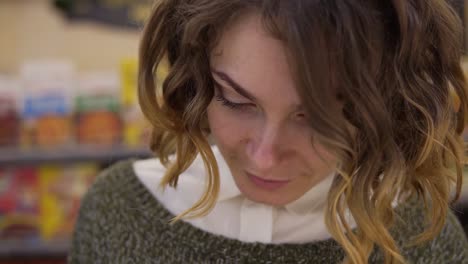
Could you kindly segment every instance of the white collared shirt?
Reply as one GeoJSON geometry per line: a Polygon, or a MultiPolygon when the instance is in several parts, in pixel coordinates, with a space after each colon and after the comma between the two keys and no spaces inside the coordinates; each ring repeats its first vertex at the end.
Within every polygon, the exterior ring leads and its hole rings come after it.
{"type": "MultiPolygon", "coordinates": [[[[183,220],[205,231],[246,242],[277,243],[302,243],[327,239],[331,237],[324,224],[324,213],[327,194],[333,179],[331,174],[297,200],[282,207],[277,207],[251,201],[244,197],[235,184],[229,169],[217,147],[212,147],[219,167],[220,177],[220,193],[215,207],[207,216],[191,219],[183,220]]],[[[193,163],[184,173],[180,175],[177,188],[168,187],[163,191],[159,184],[166,170],[157,158],[136,161],[133,165],[134,170],[138,178],[160,203],[164,205],[172,214],[177,215],[190,208],[201,196],[205,187],[205,171],[202,159],[198,156],[193,163]]]]}

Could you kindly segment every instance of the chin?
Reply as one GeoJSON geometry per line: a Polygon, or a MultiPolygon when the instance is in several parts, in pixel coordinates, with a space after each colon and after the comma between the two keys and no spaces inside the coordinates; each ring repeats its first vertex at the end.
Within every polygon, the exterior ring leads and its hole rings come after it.
{"type": "Polygon", "coordinates": [[[243,188],[239,187],[242,194],[250,200],[255,202],[260,203],[266,204],[274,206],[283,206],[295,200],[293,197],[288,197],[284,194],[282,190],[272,191],[266,191],[254,186],[250,186],[247,188],[243,188]]]}
{"type": "Polygon", "coordinates": [[[262,197],[257,199],[253,198],[251,199],[249,199],[258,203],[261,203],[273,206],[283,206],[289,203],[288,201],[284,201],[280,199],[267,197],[262,197]]]}

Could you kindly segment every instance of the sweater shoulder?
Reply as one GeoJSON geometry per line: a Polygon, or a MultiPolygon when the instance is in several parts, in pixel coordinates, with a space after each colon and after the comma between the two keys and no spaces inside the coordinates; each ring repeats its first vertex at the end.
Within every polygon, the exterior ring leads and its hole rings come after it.
{"type": "Polygon", "coordinates": [[[154,229],[167,224],[171,218],[170,214],[160,206],[158,202],[139,181],[133,170],[134,160],[126,160],[117,163],[102,171],[88,190],[81,202],[78,218],[76,222],[70,251],[68,257],[68,263],[117,263],[114,259],[120,255],[115,253],[117,249],[129,249],[138,247],[146,237],[140,235],[146,230],[154,229]]]}
{"type": "MultiPolygon", "coordinates": [[[[131,215],[135,212],[148,214],[152,214],[151,217],[155,217],[153,213],[160,213],[160,217],[164,217],[169,214],[138,178],[136,175],[133,166],[136,161],[132,159],[118,162],[101,172],[91,186],[82,200],[80,211],[84,216],[87,212],[103,214],[109,214],[109,216],[115,216],[115,214],[120,214],[131,215]]],[[[115,221],[120,221],[120,219],[114,217],[115,221]]]]}
{"type": "Polygon", "coordinates": [[[416,246],[409,247],[408,244],[418,235],[422,233],[428,224],[427,214],[422,202],[415,199],[407,202],[397,208],[396,213],[395,225],[391,230],[396,241],[400,245],[402,252],[408,260],[420,263],[468,263],[468,241],[464,231],[461,225],[456,217],[450,209],[448,210],[444,226],[438,235],[431,240],[416,246]]]}
{"type": "Polygon", "coordinates": [[[144,186],[139,180],[135,174],[133,167],[134,160],[124,160],[116,163],[101,172],[96,178],[93,184],[92,184],[83,198],[80,211],[84,214],[89,211],[99,210],[99,213],[118,213],[118,211],[126,211],[137,206],[135,205],[143,206],[148,203],[152,203],[157,202],[152,196],[148,194],[148,190],[144,186]]]}

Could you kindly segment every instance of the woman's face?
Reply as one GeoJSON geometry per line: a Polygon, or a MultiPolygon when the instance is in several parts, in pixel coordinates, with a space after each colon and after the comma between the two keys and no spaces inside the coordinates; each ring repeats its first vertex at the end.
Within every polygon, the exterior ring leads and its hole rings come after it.
{"type": "Polygon", "coordinates": [[[297,199],[319,182],[335,170],[336,159],[317,142],[312,145],[313,135],[308,123],[300,98],[297,93],[284,48],[281,42],[273,38],[264,30],[259,17],[255,15],[250,15],[239,20],[227,28],[216,47],[212,51],[210,58],[213,79],[215,83],[215,95],[207,110],[208,120],[213,137],[228,165],[240,191],[251,200],[272,205],[284,205],[297,199]]]}

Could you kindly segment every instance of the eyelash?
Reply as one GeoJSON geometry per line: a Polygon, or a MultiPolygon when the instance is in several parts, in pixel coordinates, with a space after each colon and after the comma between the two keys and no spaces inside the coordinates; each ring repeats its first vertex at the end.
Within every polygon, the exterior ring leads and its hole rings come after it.
{"type": "Polygon", "coordinates": [[[241,104],[232,102],[223,97],[222,95],[218,94],[216,95],[215,96],[216,100],[220,102],[225,106],[231,109],[239,109],[243,107],[247,106],[247,104],[241,104]]]}
{"type": "MultiPolygon", "coordinates": [[[[234,110],[244,110],[244,108],[251,106],[251,104],[241,103],[235,103],[228,100],[219,93],[218,93],[216,94],[215,95],[215,99],[220,102],[222,103],[222,105],[234,110]]],[[[302,113],[301,115],[301,119],[304,119],[305,117],[302,113]]]]}

